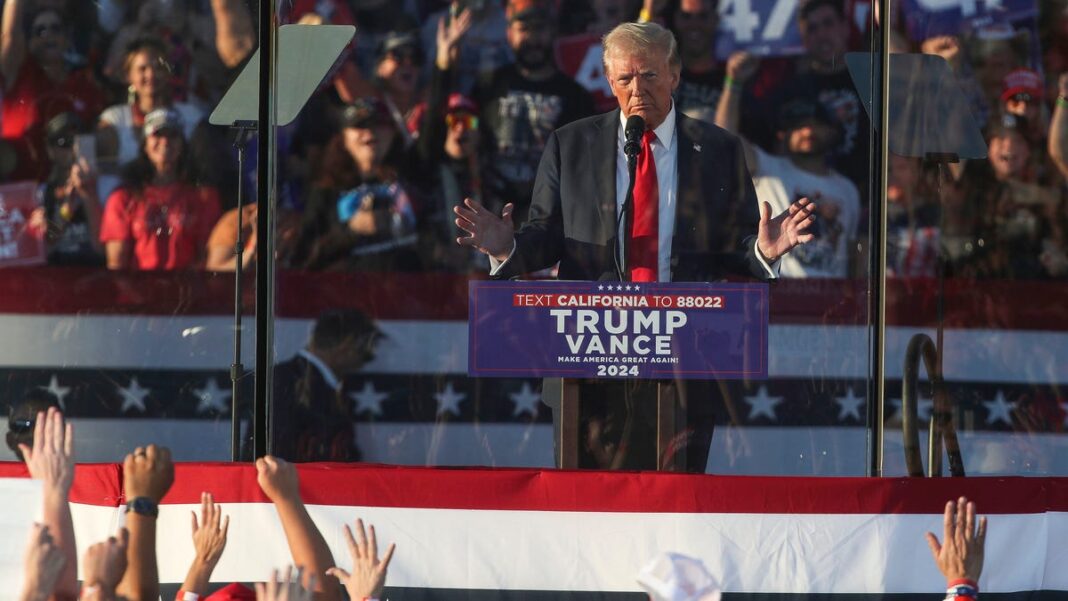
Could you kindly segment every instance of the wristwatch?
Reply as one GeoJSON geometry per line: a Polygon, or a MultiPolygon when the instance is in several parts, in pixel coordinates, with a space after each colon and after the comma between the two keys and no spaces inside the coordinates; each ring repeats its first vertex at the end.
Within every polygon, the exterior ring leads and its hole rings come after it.
{"type": "Polygon", "coordinates": [[[128,501],[126,507],[126,513],[132,512],[143,516],[155,518],[158,517],[158,504],[153,500],[147,497],[137,497],[128,501]]]}

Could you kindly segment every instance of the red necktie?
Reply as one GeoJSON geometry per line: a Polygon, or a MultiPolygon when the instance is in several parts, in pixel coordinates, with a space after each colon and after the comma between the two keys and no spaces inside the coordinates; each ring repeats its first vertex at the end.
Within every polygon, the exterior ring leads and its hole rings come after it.
{"type": "Polygon", "coordinates": [[[658,280],[658,202],[659,194],[655,161],[650,145],[656,135],[649,129],[643,134],[642,149],[637,160],[633,193],[634,209],[632,226],[629,239],[630,249],[629,257],[631,281],[642,282],[654,282],[658,280]]]}

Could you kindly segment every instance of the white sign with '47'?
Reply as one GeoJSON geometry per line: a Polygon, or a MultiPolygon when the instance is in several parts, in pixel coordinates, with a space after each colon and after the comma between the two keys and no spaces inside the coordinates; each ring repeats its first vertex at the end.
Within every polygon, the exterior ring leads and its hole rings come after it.
{"type": "Polygon", "coordinates": [[[719,0],[720,30],[716,48],[717,57],[724,59],[735,51],[743,50],[762,56],[776,56],[798,54],[803,51],[797,19],[799,0],[719,0]]]}

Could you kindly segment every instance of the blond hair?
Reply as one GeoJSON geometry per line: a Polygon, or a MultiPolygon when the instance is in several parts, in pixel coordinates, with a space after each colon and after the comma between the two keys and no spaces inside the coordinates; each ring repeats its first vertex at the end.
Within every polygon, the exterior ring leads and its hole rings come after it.
{"type": "Polygon", "coordinates": [[[603,66],[607,75],[609,56],[619,52],[641,56],[649,56],[653,55],[666,56],[670,67],[674,70],[681,69],[681,60],[674,34],[669,30],[654,22],[637,23],[632,21],[616,26],[602,38],[603,56],[603,66]]]}

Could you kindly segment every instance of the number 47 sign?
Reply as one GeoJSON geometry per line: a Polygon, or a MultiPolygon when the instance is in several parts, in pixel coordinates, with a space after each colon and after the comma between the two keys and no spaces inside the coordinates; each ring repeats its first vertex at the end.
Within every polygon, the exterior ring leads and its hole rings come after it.
{"type": "Polygon", "coordinates": [[[797,19],[798,0],[719,0],[720,30],[716,47],[716,54],[721,59],[725,59],[733,52],[743,50],[761,56],[777,56],[798,54],[803,51],[797,19]]]}

